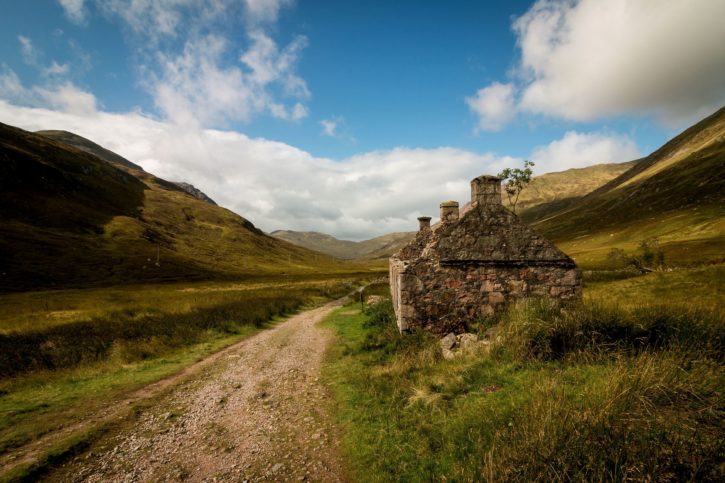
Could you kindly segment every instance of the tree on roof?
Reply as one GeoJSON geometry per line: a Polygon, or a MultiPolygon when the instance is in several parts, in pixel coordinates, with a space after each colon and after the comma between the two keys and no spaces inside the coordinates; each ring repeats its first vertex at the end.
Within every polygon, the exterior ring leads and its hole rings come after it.
{"type": "Polygon", "coordinates": [[[505,168],[498,176],[504,182],[504,189],[508,197],[509,203],[511,205],[513,213],[516,213],[516,207],[520,194],[526,186],[531,183],[533,173],[531,168],[535,163],[525,159],[523,169],[517,168],[505,168]]]}

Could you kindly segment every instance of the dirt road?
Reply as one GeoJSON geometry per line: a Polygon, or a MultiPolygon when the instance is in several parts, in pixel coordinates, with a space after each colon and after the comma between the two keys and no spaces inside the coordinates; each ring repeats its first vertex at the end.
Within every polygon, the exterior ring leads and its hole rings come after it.
{"type": "Polygon", "coordinates": [[[261,481],[344,481],[345,477],[337,453],[336,433],[327,416],[328,395],[319,378],[322,360],[332,335],[317,323],[340,303],[333,303],[298,314],[277,326],[226,349],[216,360],[174,387],[146,410],[142,411],[134,422],[111,434],[85,454],[79,456],[48,476],[53,481],[261,481]]]}

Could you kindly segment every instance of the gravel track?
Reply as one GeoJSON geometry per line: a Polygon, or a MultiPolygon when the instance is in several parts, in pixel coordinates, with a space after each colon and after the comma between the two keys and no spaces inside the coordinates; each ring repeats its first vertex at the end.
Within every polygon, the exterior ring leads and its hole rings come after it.
{"type": "Polygon", "coordinates": [[[328,418],[329,394],[319,378],[324,355],[333,335],[317,324],[342,302],[338,301],[299,314],[274,327],[226,349],[215,361],[166,392],[158,401],[142,412],[132,424],[109,437],[46,477],[53,481],[301,481],[337,482],[346,480],[337,451],[336,430],[328,418]]]}

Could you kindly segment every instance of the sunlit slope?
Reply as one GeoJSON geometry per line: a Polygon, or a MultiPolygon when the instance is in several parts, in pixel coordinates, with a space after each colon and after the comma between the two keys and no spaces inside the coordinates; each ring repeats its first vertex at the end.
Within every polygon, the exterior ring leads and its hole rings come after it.
{"type": "Polygon", "coordinates": [[[340,269],[340,262],[266,235],[235,213],[196,199],[172,184],[139,170],[112,165],[88,153],[56,141],[0,123],[0,290],[19,290],[31,288],[100,285],[130,282],[221,278],[279,273],[310,273],[340,269]]]}
{"type": "Polygon", "coordinates": [[[612,247],[634,250],[641,241],[656,236],[671,262],[683,264],[722,261],[725,248],[725,108],[688,129],[648,156],[639,160],[632,168],[600,188],[535,223],[537,230],[554,241],[580,263],[597,265],[612,247]]]}
{"type": "MultiPolygon", "coordinates": [[[[534,177],[532,181],[522,192],[517,204],[516,211],[527,222],[533,221],[543,216],[553,206],[566,206],[572,201],[593,191],[619,176],[634,166],[636,161],[601,164],[580,168],[574,168],[559,172],[548,173],[534,177]]],[[[503,199],[505,206],[511,208],[505,193],[503,199]]]]}

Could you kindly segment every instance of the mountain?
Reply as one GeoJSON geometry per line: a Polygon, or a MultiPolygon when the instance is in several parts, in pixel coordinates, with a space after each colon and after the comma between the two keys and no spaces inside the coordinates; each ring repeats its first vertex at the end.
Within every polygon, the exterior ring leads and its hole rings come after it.
{"type": "MultiPolygon", "coordinates": [[[[142,167],[115,153],[99,145],[88,139],[71,132],[60,130],[42,130],[35,133],[69,145],[93,155],[105,161],[121,167],[135,169],[133,170],[143,171],[142,167]]],[[[173,182],[171,183],[200,200],[216,205],[213,200],[200,190],[191,184],[186,182],[173,182]]]]}
{"type": "Polygon", "coordinates": [[[105,161],[116,165],[141,171],[143,171],[142,167],[111,151],[81,136],[67,131],[59,130],[42,130],[35,133],[60,142],[70,145],[85,152],[93,155],[105,161]]]}
{"type": "Polygon", "coordinates": [[[177,280],[232,278],[285,273],[309,273],[338,270],[340,262],[264,234],[249,221],[228,210],[199,200],[166,181],[125,163],[110,163],[88,152],[46,136],[32,133],[0,123],[0,291],[55,287],[69,287],[177,280]]]}
{"type": "MultiPolygon", "coordinates": [[[[542,206],[549,210],[553,207],[561,207],[566,206],[574,200],[595,190],[628,170],[635,165],[637,161],[628,161],[630,162],[601,164],[580,168],[574,168],[559,172],[548,173],[534,177],[531,182],[522,192],[517,204],[516,211],[524,221],[530,222],[543,217],[542,206]]],[[[505,206],[511,207],[505,194],[503,200],[505,206]]]]}
{"type": "Polygon", "coordinates": [[[216,205],[216,203],[208,196],[203,192],[191,184],[184,182],[171,182],[192,196],[200,200],[211,204],[216,205]]]}
{"type": "Polygon", "coordinates": [[[725,246],[725,107],[684,131],[647,157],[637,160],[631,168],[587,195],[572,199],[564,206],[539,206],[540,219],[533,224],[537,231],[557,242],[566,252],[585,265],[601,263],[610,249],[615,247],[634,252],[642,241],[655,237],[670,261],[685,264],[706,261],[716,262],[724,260],[725,246]]]}
{"type": "Polygon", "coordinates": [[[371,239],[358,242],[338,239],[330,235],[316,232],[301,232],[286,230],[278,230],[271,233],[272,236],[306,248],[324,253],[343,259],[386,258],[406,244],[414,234],[413,232],[392,233],[371,239]]]}

